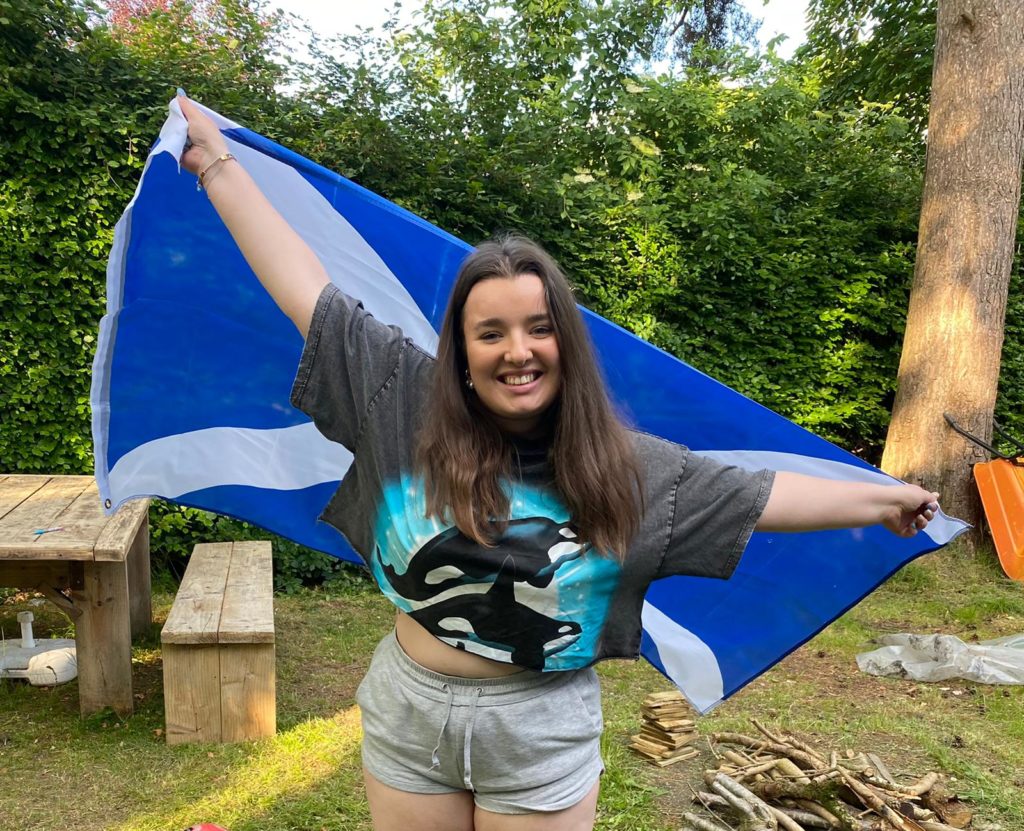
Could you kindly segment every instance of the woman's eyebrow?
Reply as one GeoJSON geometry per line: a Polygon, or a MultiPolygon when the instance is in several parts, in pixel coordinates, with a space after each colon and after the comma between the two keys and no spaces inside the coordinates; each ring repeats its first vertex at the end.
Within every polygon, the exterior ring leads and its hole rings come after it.
{"type": "MultiPolygon", "coordinates": [[[[474,329],[489,328],[500,328],[507,324],[503,318],[493,317],[479,321],[475,324],[474,329]]],[[[527,317],[524,322],[527,324],[532,324],[540,322],[548,322],[551,316],[547,313],[537,313],[527,317]]]]}

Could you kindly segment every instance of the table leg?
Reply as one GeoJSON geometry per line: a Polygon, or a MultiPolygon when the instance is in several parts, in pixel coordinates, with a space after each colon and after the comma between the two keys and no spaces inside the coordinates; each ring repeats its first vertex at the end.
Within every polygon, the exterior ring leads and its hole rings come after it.
{"type": "Polygon", "coordinates": [[[136,534],[127,556],[128,568],[128,583],[131,624],[131,635],[134,639],[147,632],[152,621],[150,558],[148,522],[143,522],[136,534]]]}
{"type": "Polygon", "coordinates": [[[83,614],[76,622],[76,646],[78,665],[81,715],[86,716],[109,707],[119,714],[129,715],[133,709],[131,666],[131,616],[129,602],[127,561],[96,561],[83,564],[81,587],[72,588],[72,598],[83,614]]]}

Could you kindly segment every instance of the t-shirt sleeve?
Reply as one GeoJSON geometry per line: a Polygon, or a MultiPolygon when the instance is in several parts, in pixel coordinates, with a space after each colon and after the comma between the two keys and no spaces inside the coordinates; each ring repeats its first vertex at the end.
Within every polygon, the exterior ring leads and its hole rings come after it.
{"type": "Polygon", "coordinates": [[[397,373],[403,350],[409,346],[400,329],[378,321],[364,309],[361,303],[340,291],[334,284],[327,284],[321,293],[316,304],[291,393],[291,404],[311,417],[318,430],[325,436],[354,452],[363,423],[377,395],[397,373]]]}
{"type": "Polygon", "coordinates": [[[684,449],[683,466],[676,489],[667,548],[656,578],[678,575],[702,576],[724,579],[730,577],[735,569],[769,497],[774,479],[774,472],[767,470],[752,472],[742,468],[722,464],[684,449]]]}

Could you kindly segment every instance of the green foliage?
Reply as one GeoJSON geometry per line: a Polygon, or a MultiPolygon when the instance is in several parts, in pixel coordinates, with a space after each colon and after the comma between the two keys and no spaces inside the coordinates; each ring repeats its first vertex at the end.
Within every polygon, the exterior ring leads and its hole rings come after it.
{"type": "Polygon", "coordinates": [[[585,304],[792,419],[875,457],[887,422],[912,265],[919,186],[917,136],[888,106],[822,110],[819,79],[813,72],[734,54],[727,56],[728,86],[718,73],[692,71],[683,79],[637,77],[619,63],[615,84],[580,87],[574,61],[607,59],[582,49],[565,63],[565,50],[582,39],[583,19],[549,32],[466,12],[473,4],[458,3],[460,39],[446,36],[455,13],[447,4],[440,30],[409,33],[394,45],[364,42],[360,56],[346,64],[332,58],[314,95],[337,130],[327,135],[380,135],[387,148],[353,157],[343,144],[325,151],[372,188],[471,242],[504,229],[519,228],[548,244],[573,277],[585,304]],[[466,33],[473,31],[492,45],[483,57],[466,33]],[[550,36],[560,48],[548,51],[543,40],[550,36]],[[366,94],[369,77],[381,83],[366,94]]]}
{"type": "MultiPolygon", "coordinates": [[[[998,394],[995,415],[1000,425],[1018,440],[1024,444],[1024,264],[1018,254],[1011,276],[1007,302],[998,394]]],[[[1016,252],[1024,251],[1024,222],[1018,220],[1016,252]]],[[[1011,444],[1006,444],[993,434],[995,443],[1003,452],[1016,454],[1020,451],[1011,444]]]]}
{"type": "Polygon", "coordinates": [[[154,568],[168,572],[179,580],[184,573],[189,555],[197,542],[222,542],[248,540],[271,540],[273,547],[274,582],[276,591],[291,593],[302,587],[328,583],[338,587],[361,584],[371,579],[363,568],[312,550],[242,521],[204,511],[179,506],[164,502],[156,502],[150,512],[151,546],[154,568]]]}
{"type": "Polygon", "coordinates": [[[811,0],[808,11],[811,23],[807,45],[798,53],[801,60],[818,59],[826,90],[825,99],[829,104],[858,103],[863,100],[895,104],[919,131],[926,127],[932,72],[938,0],[811,0]]]}
{"type": "MultiPolygon", "coordinates": [[[[224,89],[225,108],[247,113],[255,123],[280,115],[272,97],[284,71],[268,59],[277,30],[247,4],[230,0],[213,5],[211,17],[194,20],[190,3],[176,4],[115,37],[99,23],[97,8],[66,0],[0,0],[0,120],[5,126],[5,141],[0,144],[0,309],[0,384],[4,412],[0,424],[0,469],[20,472],[87,473],[92,471],[89,389],[99,319],[104,312],[105,261],[113,240],[113,226],[130,198],[176,82],[212,95],[224,89]]],[[[165,507],[153,511],[152,538],[156,562],[179,570],[194,542],[268,537],[265,532],[197,511],[165,507]]],[[[275,542],[276,583],[284,590],[328,579],[350,579],[337,561],[279,538],[275,542]]],[[[281,135],[281,129],[264,128],[269,135],[281,135]]]]}
{"type": "Polygon", "coordinates": [[[88,388],[97,321],[103,310],[104,259],[112,241],[112,222],[131,195],[144,159],[145,147],[158,123],[140,85],[134,82],[132,66],[87,25],[84,11],[66,0],[0,3],[0,97],[0,120],[4,125],[5,141],[0,144],[0,213],[5,231],[0,237],[0,385],[5,391],[4,417],[0,422],[0,454],[5,468],[26,471],[83,472],[90,467],[88,388]]]}
{"type": "Polygon", "coordinates": [[[780,67],[728,89],[713,78],[634,85],[625,90],[602,164],[563,178],[565,211],[576,233],[566,239],[563,260],[570,262],[585,297],[602,313],[771,408],[849,447],[877,446],[886,423],[912,263],[918,179],[904,164],[914,140],[905,122],[879,110],[820,111],[812,82],[793,69],[780,67]]]}
{"type": "MultiPolygon", "coordinates": [[[[114,224],[130,197],[174,86],[470,241],[507,229],[520,229],[548,245],[574,278],[582,300],[592,308],[800,424],[876,460],[887,422],[912,268],[923,155],[911,80],[878,90],[878,105],[858,85],[886,78],[868,50],[897,49],[904,26],[921,43],[929,7],[923,0],[902,18],[887,0],[817,0],[813,50],[792,65],[734,50],[694,57],[686,71],[658,79],[638,73],[687,3],[652,0],[594,3],[583,0],[431,0],[419,24],[315,43],[315,61],[301,68],[278,56],[290,23],[265,11],[258,0],[179,0],[138,4],[153,10],[112,28],[97,8],[75,0],[0,0],[0,173],[0,309],[0,383],[4,404],[0,441],[3,470],[84,474],[91,469],[88,389],[98,321],[104,310],[104,266],[114,224]],[[869,39],[865,13],[878,19],[869,39]]],[[[153,552],[176,568],[196,540],[266,536],[239,523],[184,509],[154,510],[153,552]]],[[[1010,427],[1024,428],[1023,288],[1017,274],[1011,292],[1000,413],[1010,427]]],[[[291,587],[347,574],[334,563],[278,540],[278,585],[291,587]]],[[[129,0],[110,0],[115,12],[129,0]]]]}

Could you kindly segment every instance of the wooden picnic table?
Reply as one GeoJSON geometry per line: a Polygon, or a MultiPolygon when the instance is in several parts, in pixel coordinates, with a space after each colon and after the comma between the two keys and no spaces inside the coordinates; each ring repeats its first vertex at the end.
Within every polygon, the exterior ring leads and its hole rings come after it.
{"type": "Polygon", "coordinates": [[[110,708],[123,715],[133,711],[131,659],[131,639],[148,628],[152,617],[147,513],[150,500],[139,500],[128,503],[111,516],[105,516],[93,476],[0,475],[0,586],[37,590],[65,611],[75,622],[80,704],[82,716],[110,708]],[[38,535],[36,530],[58,528],[38,535]]]}

